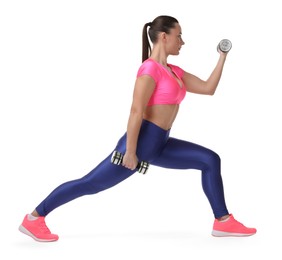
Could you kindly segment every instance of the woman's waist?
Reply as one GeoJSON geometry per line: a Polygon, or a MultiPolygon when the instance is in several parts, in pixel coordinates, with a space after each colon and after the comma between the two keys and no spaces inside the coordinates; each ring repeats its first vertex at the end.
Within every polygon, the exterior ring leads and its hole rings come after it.
{"type": "Polygon", "coordinates": [[[178,112],[179,106],[180,105],[160,105],[156,106],[148,107],[147,108],[143,116],[144,119],[148,121],[153,123],[166,131],[171,129],[178,112]]]}

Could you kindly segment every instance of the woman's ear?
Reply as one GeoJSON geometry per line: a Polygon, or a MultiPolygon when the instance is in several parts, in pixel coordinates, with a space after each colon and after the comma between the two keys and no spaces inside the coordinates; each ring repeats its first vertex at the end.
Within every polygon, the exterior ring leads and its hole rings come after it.
{"type": "Polygon", "coordinates": [[[165,41],[167,38],[167,34],[165,32],[161,32],[159,36],[161,41],[165,41]]]}

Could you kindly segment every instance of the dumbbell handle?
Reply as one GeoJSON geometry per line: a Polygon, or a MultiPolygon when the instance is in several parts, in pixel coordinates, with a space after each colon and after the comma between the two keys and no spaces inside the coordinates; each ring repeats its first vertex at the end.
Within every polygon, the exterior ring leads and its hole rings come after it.
{"type": "MultiPolygon", "coordinates": [[[[123,156],[125,156],[121,153],[117,151],[114,151],[111,158],[111,163],[118,165],[120,165],[122,164],[123,156]]],[[[136,169],[141,173],[144,174],[146,173],[149,167],[149,163],[144,161],[140,161],[142,162],[138,162],[136,169]]]]}

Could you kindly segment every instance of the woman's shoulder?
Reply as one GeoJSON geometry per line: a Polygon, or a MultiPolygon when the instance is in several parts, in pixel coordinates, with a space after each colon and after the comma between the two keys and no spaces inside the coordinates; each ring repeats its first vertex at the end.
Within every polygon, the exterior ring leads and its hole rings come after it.
{"type": "Polygon", "coordinates": [[[167,65],[174,69],[179,70],[184,70],[179,66],[174,64],[170,64],[170,63],[167,65]]]}
{"type": "Polygon", "coordinates": [[[140,67],[154,68],[158,68],[159,66],[159,64],[157,62],[150,58],[149,58],[144,61],[143,62],[140,67]]]}
{"type": "Polygon", "coordinates": [[[185,71],[179,66],[172,64],[168,64],[171,69],[180,77],[182,78],[183,75],[185,71]]]}
{"type": "Polygon", "coordinates": [[[141,65],[138,70],[138,71],[137,75],[140,76],[145,74],[148,75],[152,76],[155,80],[156,79],[161,76],[161,69],[158,63],[153,60],[149,58],[150,59],[145,60],[141,65]]]}

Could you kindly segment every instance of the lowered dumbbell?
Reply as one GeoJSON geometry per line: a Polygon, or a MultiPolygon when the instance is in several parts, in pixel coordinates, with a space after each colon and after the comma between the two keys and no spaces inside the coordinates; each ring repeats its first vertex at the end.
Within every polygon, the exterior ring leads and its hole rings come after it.
{"type": "Polygon", "coordinates": [[[217,50],[219,51],[219,50],[226,53],[229,52],[232,47],[232,45],[231,41],[227,39],[222,39],[224,40],[221,40],[217,46],[217,50]]]}
{"type": "MultiPolygon", "coordinates": [[[[120,165],[122,164],[123,156],[125,156],[121,153],[117,151],[114,151],[111,158],[111,163],[118,165],[120,165]]],[[[136,169],[137,169],[139,173],[145,174],[147,171],[149,167],[149,163],[144,161],[140,161],[142,162],[138,162],[136,169]]]]}

